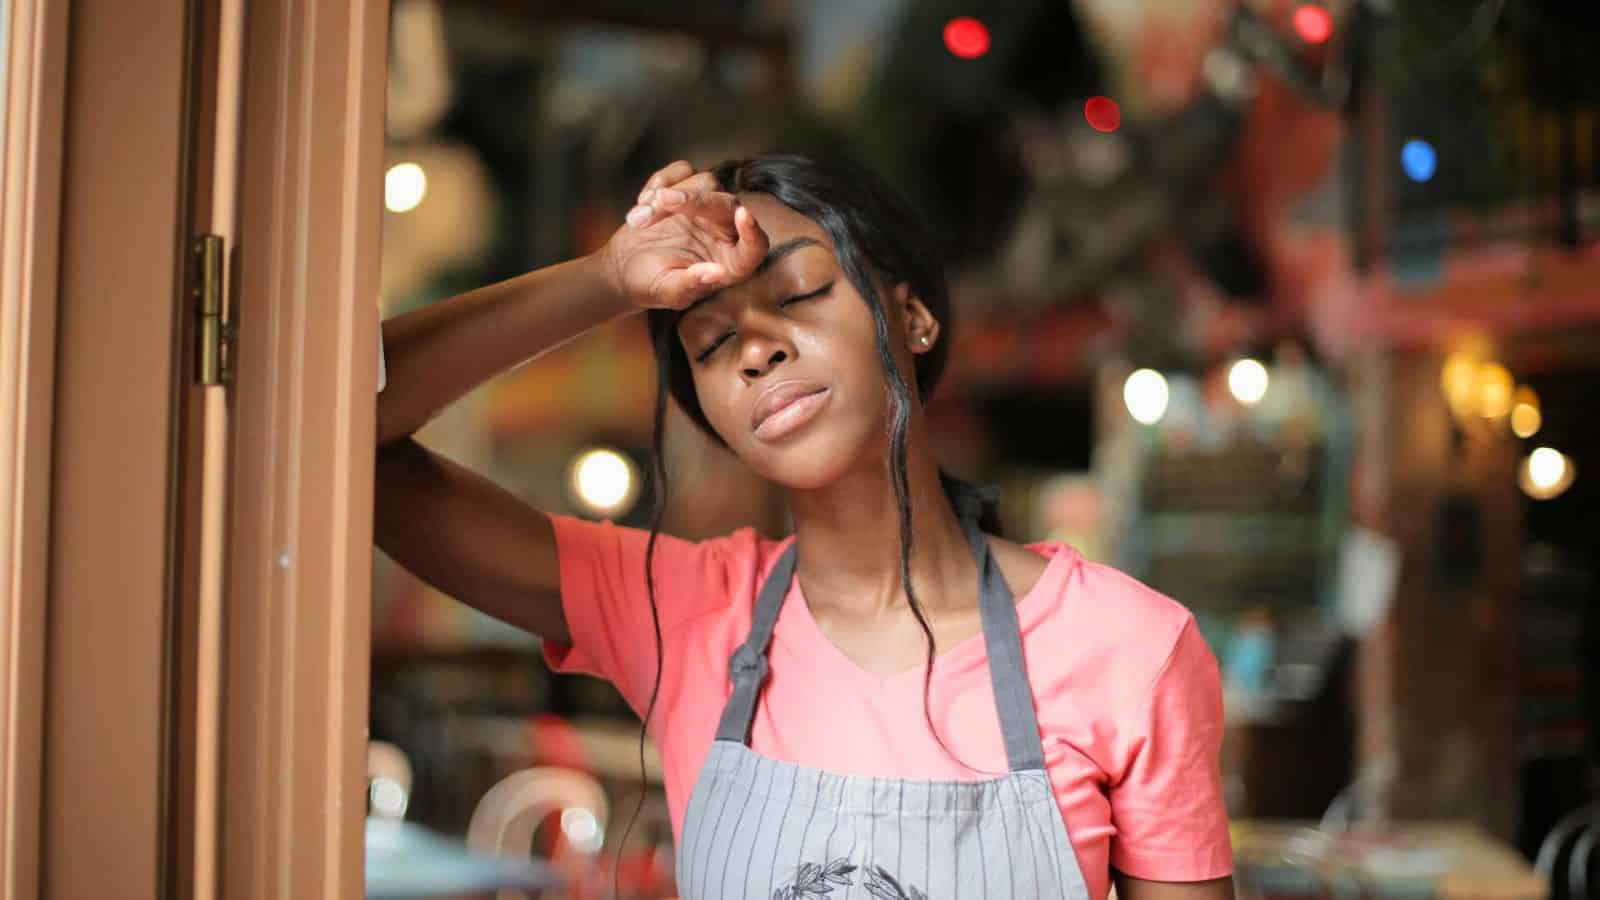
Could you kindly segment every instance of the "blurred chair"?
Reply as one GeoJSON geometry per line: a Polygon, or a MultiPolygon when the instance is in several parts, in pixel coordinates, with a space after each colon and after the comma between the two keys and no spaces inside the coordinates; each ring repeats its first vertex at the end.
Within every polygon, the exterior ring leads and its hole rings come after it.
{"type": "MultiPolygon", "coordinates": [[[[554,767],[535,767],[514,772],[493,786],[478,804],[470,820],[466,841],[473,852],[505,858],[524,860],[533,855],[533,839],[538,826],[551,814],[559,813],[561,829],[568,846],[585,859],[596,856],[603,844],[608,815],[608,800],[599,782],[585,773],[554,767]]],[[[514,900],[525,895],[512,891],[501,891],[499,900],[514,900]]]]}
{"type": "Polygon", "coordinates": [[[1382,821],[1388,816],[1389,797],[1399,779],[1399,762],[1393,754],[1383,754],[1362,765],[1355,778],[1340,791],[1324,812],[1319,827],[1322,831],[1333,832],[1348,831],[1352,825],[1382,821]]]}
{"type": "Polygon", "coordinates": [[[1590,888],[1600,886],[1600,878],[1597,878],[1595,849],[1597,837],[1600,837],[1600,831],[1592,819],[1573,843],[1567,870],[1567,896],[1571,898],[1589,898],[1594,896],[1590,888]]]}
{"type": "Polygon", "coordinates": [[[369,741],[367,769],[368,775],[368,813],[371,817],[394,820],[403,820],[407,808],[413,782],[413,770],[407,755],[395,745],[381,741],[369,741]]]}
{"type": "Polygon", "coordinates": [[[1591,868],[1595,857],[1597,808],[1593,805],[1585,805],[1567,814],[1555,824],[1540,845],[1534,865],[1536,871],[1549,880],[1551,889],[1550,900],[1577,900],[1588,897],[1589,886],[1596,884],[1591,868]]]}

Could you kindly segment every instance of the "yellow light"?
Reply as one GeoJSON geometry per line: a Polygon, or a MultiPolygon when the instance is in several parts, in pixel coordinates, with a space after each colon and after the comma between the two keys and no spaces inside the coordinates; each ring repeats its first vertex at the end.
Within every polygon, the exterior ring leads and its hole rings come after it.
{"type": "Polygon", "coordinates": [[[1514,384],[1511,374],[1502,364],[1491,362],[1487,362],[1480,366],[1477,373],[1478,389],[1478,414],[1486,418],[1497,418],[1507,415],[1511,410],[1514,384]]]}
{"type": "Polygon", "coordinates": [[[1479,363],[1476,355],[1467,351],[1456,351],[1447,356],[1441,371],[1441,388],[1451,409],[1459,416],[1464,416],[1476,411],[1478,392],[1478,375],[1479,363]]]}
{"type": "Polygon", "coordinates": [[[1528,496],[1540,500],[1548,500],[1559,496],[1569,488],[1575,479],[1575,467],[1565,455],[1550,447],[1538,447],[1528,455],[1519,469],[1519,485],[1528,496]]]}
{"type": "Polygon", "coordinates": [[[1167,381],[1160,373],[1150,369],[1139,369],[1129,375],[1124,384],[1123,396],[1128,411],[1135,420],[1146,425],[1152,425],[1160,421],[1166,412],[1170,397],[1167,381]]]}
{"type": "Polygon", "coordinates": [[[576,499],[593,514],[610,515],[626,512],[636,498],[638,487],[634,464],[620,453],[609,449],[593,449],[580,454],[572,464],[569,476],[576,499]]]}
{"type": "Polygon", "coordinates": [[[1260,402],[1267,392],[1270,382],[1270,376],[1264,365],[1256,360],[1247,358],[1236,361],[1229,369],[1227,380],[1230,391],[1237,401],[1246,406],[1252,406],[1260,402]]]}
{"type": "Polygon", "coordinates": [[[1511,415],[1511,427],[1516,436],[1523,439],[1530,438],[1538,432],[1542,425],[1542,415],[1538,407],[1519,403],[1513,407],[1511,415]]]}
{"type": "Polygon", "coordinates": [[[387,171],[385,179],[385,205],[388,210],[395,213],[405,213],[415,208],[423,201],[427,188],[426,172],[417,164],[408,162],[395,165],[387,171]]]}
{"type": "Polygon", "coordinates": [[[1531,388],[1524,385],[1516,389],[1510,422],[1513,432],[1517,437],[1526,439],[1537,433],[1542,425],[1542,416],[1537,395],[1531,388]]]}

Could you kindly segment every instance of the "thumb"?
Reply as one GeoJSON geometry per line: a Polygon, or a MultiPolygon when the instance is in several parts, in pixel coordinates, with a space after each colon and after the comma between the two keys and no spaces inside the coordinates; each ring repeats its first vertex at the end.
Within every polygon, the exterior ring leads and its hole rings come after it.
{"type": "Polygon", "coordinates": [[[769,239],[757,222],[748,207],[741,205],[736,209],[733,217],[737,236],[732,255],[732,268],[739,278],[754,272],[765,258],[769,249],[769,239]]]}

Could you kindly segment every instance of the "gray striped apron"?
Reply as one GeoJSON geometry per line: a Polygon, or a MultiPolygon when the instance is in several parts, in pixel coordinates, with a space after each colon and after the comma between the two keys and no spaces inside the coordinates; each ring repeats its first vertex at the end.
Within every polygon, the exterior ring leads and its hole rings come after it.
{"type": "Polygon", "coordinates": [[[677,852],[677,886],[684,900],[948,900],[966,898],[1087,900],[1088,892],[1047,774],[1013,599],[973,518],[963,515],[963,524],[980,572],[980,615],[1009,769],[1000,777],[974,782],[907,780],[839,775],[764,757],[747,746],[755,707],[768,670],[767,647],[796,566],[794,544],[784,553],[760,591],[749,636],[731,659],[732,694],[722,714],[716,738],[691,795],[677,852]]]}

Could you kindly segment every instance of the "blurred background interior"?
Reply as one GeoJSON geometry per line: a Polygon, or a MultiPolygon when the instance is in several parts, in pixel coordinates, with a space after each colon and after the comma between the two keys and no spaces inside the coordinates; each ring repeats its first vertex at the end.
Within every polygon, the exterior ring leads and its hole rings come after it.
{"type": "MultiPolygon", "coordinates": [[[[1579,896],[1594,842],[1579,826],[1596,790],[1596,532],[1581,515],[1598,507],[1600,359],[1600,7],[1587,0],[988,0],[394,0],[392,26],[382,300],[388,316],[599,247],[651,171],[678,157],[702,165],[770,149],[851,154],[884,174],[923,212],[944,244],[958,316],[951,372],[930,410],[941,459],[966,479],[1002,485],[1012,537],[1064,540],[1170,594],[1193,609],[1224,671],[1229,726],[1223,760],[1243,890],[1288,896],[1383,895],[1579,896]]],[[[672,896],[671,832],[652,760],[641,788],[636,719],[607,685],[549,674],[534,639],[455,604],[381,556],[375,559],[371,814],[420,823],[493,852],[548,859],[571,879],[563,897],[604,897],[620,849],[622,897],[672,896]],[[643,791],[643,813],[623,846],[622,830],[643,791]]],[[[419,438],[548,511],[644,523],[653,364],[640,320],[594,333],[486,386],[427,427],[419,438]]],[[[680,475],[666,530],[698,538],[749,525],[776,537],[787,527],[780,498],[676,418],[667,463],[680,475]]]]}

